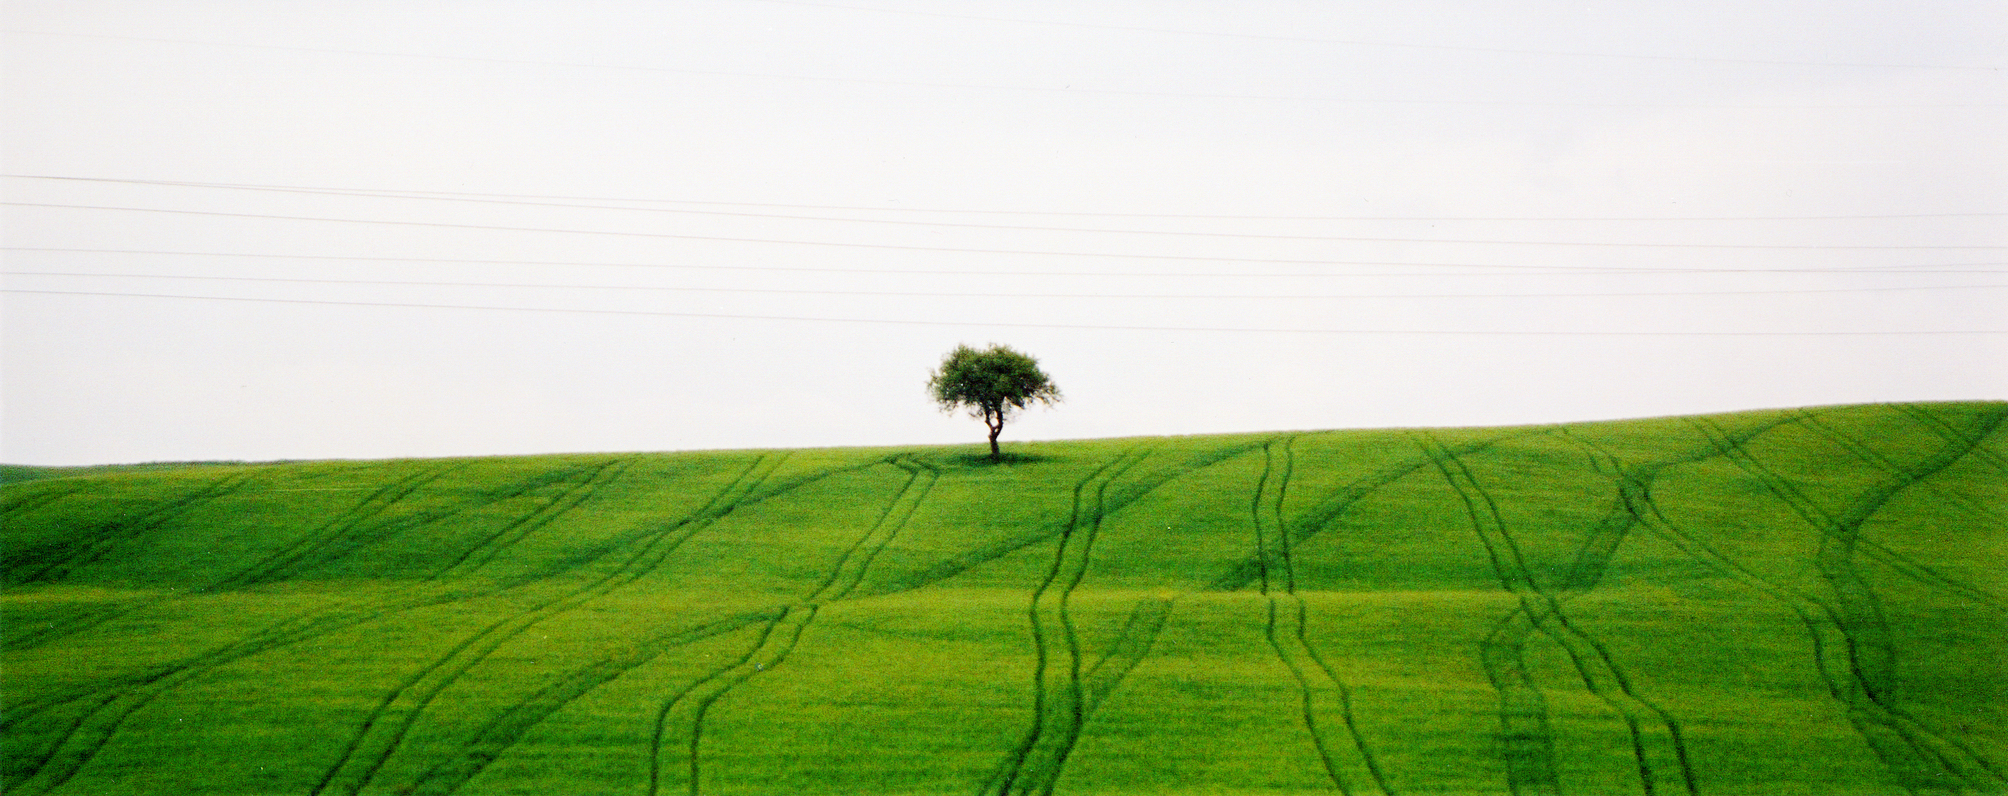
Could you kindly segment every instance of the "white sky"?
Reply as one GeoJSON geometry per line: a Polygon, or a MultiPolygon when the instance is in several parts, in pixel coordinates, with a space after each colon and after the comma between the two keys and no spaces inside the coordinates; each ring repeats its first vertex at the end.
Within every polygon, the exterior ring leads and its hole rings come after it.
{"type": "Polygon", "coordinates": [[[1006,342],[1039,358],[1068,400],[1007,425],[1005,440],[1408,425],[1504,424],[1887,400],[2008,398],[2008,4],[1993,2],[1506,3],[813,1],[561,2],[128,2],[9,0],[0,135],[4,340],[0,462],[44,464],[980,442],[980,423],[937,413],[923,392],[928,370],[957,343],[1006,342]]]}

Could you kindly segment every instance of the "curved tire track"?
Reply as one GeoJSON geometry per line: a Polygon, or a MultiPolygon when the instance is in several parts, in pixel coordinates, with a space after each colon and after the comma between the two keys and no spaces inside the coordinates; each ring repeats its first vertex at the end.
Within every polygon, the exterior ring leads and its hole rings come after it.
{"type": "Polygon", "coordinates": [[[1821,671],[1833,694],[1902,787],[1911,790],[1942,788],[1949,779],[1964,787],[1992,791],[2008,785],[2008,771],[1963,742],[1927,725],[1894,704],[1896,650],[1879,596],[1853,564],[1863,524],[1897,494],[1970,454],[1981,440],[2008,419],[2008,408],[1982,416],[1980,434],[1958,437],[1912,467],[1895,470],[1836,514],[1816,504],[1790,481],[1764,465],[1740,443],[1726,437],[1715,423],[1698,417],[1689,421],[1716,441],[1724,456],[1759,482],[1821,536],[1813,561],[1836,598],[1832,604],[1792,590],[1775,591],[1811,604],[1794,607],[1815,637],[1821,671]],[[1838,638],[1819,643],[1829,633],[1838,638]]]}
{"type": "Polygon", "coordinates": [[[463,462],[425,469],[386,484],[373,491],[356,504],[293,542],[274,551],[262,559],[203,589],[211,592],[270,582],[281,579],[290,571],[313,559],[315,552],[326,548],[339,539],[357,531],[365,523],[377,517],[450,472],[466,466],[463,462]]]}
{"type": "MultiPolygon", "coordinates": [[[[1544,698],[1526,666],[1523,651],[1536,631],[1557,643],[1571,661],[1586,690],[1625,721],[1641,787],[1648,796],[1658,793],[1660,781],[1674,779],[1692,795],[1696,783],[1681,727],[1668,711],[1639,694],[1606,645],[1569,620],[1558,597],[1543,587],[1532,574],[1495,501],[1464,463],[1432,437],[1418,434],[1418,440],[1465,506],[1503,587],[1518,596],[1521,606],[1501,619],[1480,646],[1482,664],[1501,699],[1502,735],[1510,789],[1515,793],[1559,793],[1552,733],[1544,698]]],[[[1585,591],[1600,581],[1610,559],[1637,518],[1621,499],[1588,535],[1562,580],[1564,593],[1585,591]]],[[[1624,472],[1614,458],[1599,463],[1598,470],[1617,475],[1624,472]]]]}
{"type": "Polygon", "coordinates": [[[430,575],[428,579],[437,581],[453,576],[467,575],[480,570],[513,545],[594,497],[602,487],[620,478],[632,466],[634,458],[608,461],[580,470],[577,480],[561,489],[536,510],[518,517],[470,547],[453,560],[430,575]]]}
{"type": "MultiPolygon", "coordinates": [[[[482,628],[387,692],[349,740],[341,754],[309,792],[313,796],[331,791],[356,794],[369,785],[398,749],[415,724],[439,694],[510,641],[536,625],[641,578],[656,567],[685,540],[738,507],[786,459],[786,454],[761,456],[742,475],[684,521],[662,530],[648,543],[641,546],[611,571],[482,628]]],[[[537,514],[551,514],[540,521],[522,521],[485,540],[483,544],[519,538],[508,533],[515,528],[540,526],[585,500],[560,497],[539,507],[537,514]]]]}
{"type": "MultiPolygon", "coordinates": [[[[951,579],[975,568],[1036,545],[1052,541],[1069,531],[1071,517],[1051,525],[984,545],[960,555],[949,557],[914,575],[888,582],[878,588],[867,590],[869,597],[915,590],[951,579]]],[[[1105,496],[1104,514],[1114,514],[1142,499],[1175,479],[1259,449],[1261,442],[1225,446],[1208,451],[1172,467],[1130,480],[1127,487],[1105,496]]]]}
{"type": "Polygon", "coordinates": [[[848,598],[862,582],[873,561],[905,527],[940,477],[938,470],[907,457],[895,457],[887,462],[910,474],[872,526],[840,555],[837,562],[800,604],[782,607],[764,626],[746,654],[726,666],[714,670],[665,700],[656,713],[652,736],[648,793],[653,796],[680,783],[691,796],[699,793],[702,780],[702,739],[705,719],[712,707],[739,685],[784,663],[823,604],[848,598]]]}
{"type": "MultiPolygon", "coordinates": [[[[169,604],[234,588],[268,582],[323,564],[386,537],[525,494],[555,481],[549,473],[523,481],[481,498],[447,507],[420,511],[410,515],[380,519],[397,504],[410,498],[416,489],[465,464],[451,463],[397,480],[377,490],[316,531],[247,567],[191,592],[158,599],[129,601],[100,611],[86,623],[74,622],[58,628],[60,635],[70,635],[142,609],[169,604]],[[368,541],[354,541],[338,553],[302,551],[310,547],[325,550],[326,546],[352,536],[366,537],[368,541]]],[[[0,719],[0,733],[44,709],[79,699],[88,699],[107,690],[145,686],[182,667],[214,665],[348,627],[397,612],[480,596],[486,592],[463,590],[449,591],[446,596],[430,593],[401,596],[388,602],[344,606],[283,620],[238,641],[131,675],[115,677],[55,695],[8,706],[6,716],[0,719]],[[301,635],[300,624],[321,628],[320,632],[301,635]]],[[[56,636],[34,639],[43,644],[56,636]]]]}
{"type": "MultiPolygon", "coordinates": [[[[483,596],[480,589],[427,594],[395,602],[364,607],[355,606],[282,621],[241,640],[190,658],[158,667],[125,680],[105,683],[83,694],[73,694],[32,706],[31,714],[81,698],[97,700],[40,750],[17,769],[10,766],[6,780],[10,787],[40,788],[42,793],[65,784],[108,743],[127,718],[156,699],[184,683],[228,663],[382,618],[392,613],[483,596]]],[[[554,504],[544,503],[532,510],[532,516],[546,513],[554,504]]],[[[10,725],[30,716],[9,716],[10,725]]],[[[408,491],[392,490],[401,499],[408,491]]]]}
{"type": "Polygon", "coordinates": [[[1300,713],[1329,779],[1341,793],[1350,796],[1354,791],[1337,757],[1345,757],[1348,767],[1363,768],[1382,794],[1394,793],[1358,726],[1352,707],[1351,688],[1308,642],[1308,606],[1297,593],[1290,536],[1282,508],[1293,469],[1292,438],[1282,439],[1280,456],[1273,443],[1264,445],[1264,465],[1251,501],[1250,514],[1256,538],[1260,588],[1267,604],[1264,634],[1273,651],[1291,672],[1300,692],[1300,713]],[[1348,737],[1345,751],[1334,752],[1334,745],[1319,727],[1317,697],[1328,694],[1348,737]],[[1272,578],[1271,566],[1279,567],[1281,581],[1280,598],[1272,578]],[[1290,621],[1290,629],[1278,636],[1279,613],[1290,621]],[[1288,601],[1288,610],[1280,605],[1288,601]]]}
{"type": "Polygon", "coordinates": [[[5,501],[0,503],[0,525],[8,522],[17,517],[40,509],[68,497],[84,492],[87,487],[79,484],[58,484],[38,489],[28,488],[18,488],[12,491],[28,493],[18,496],[9,495],[5,501]]]}
{"type": "MultiPolygon", "coordinates": [[[[2008,611],[2008,599],[1939,572],[1868,538],[1858,536],[1854,542],[1858,550],[1868,557],[1921,584],[2000,611],[2008,611]]],[[[1858,459],[1882,471],[1888,477],[1909,483],[1910,472],[1894,461],[1869,447],[1860,440],[1833,427],[1811,412],[1801,410],[1805,425],[1848,451],[1858,459]]],[[[1932,430],[1950,445],[1976,445],[1985,435],[1969,436],[1933,417],[1932,430]]],[[[1992,513],[1970,501],[1948,498],[1953,502],[1982,513],[1992,513]]],[[[1913,416],[1931,416],[1913,408],[1913,416]]]]}
{"type": "MultiPolygon", "coordinates": [[[[676,647],[764,623],[763,638],[787,612],[786,606],[739,614],[699,625],[666,628],[646,636],[618,653],[570,670],[554,683],[523,701],[500,712],[462,744],[462,750],[424,770],[413,782],[398,787],[400,793],[445,794],[458,790],[502,756],[541,722],[586,694],[676,647]]],[[[654,569],[684,541],[736,509],[764,501],[826,478],[887,463],[886,459],[783,478],[772,477],[787,453],[769,462],[767,456],[755,460],[704,507],[681,520],[631,533],[580,560],[579,564],[606,557],[619,549],[638,546],[648,549],[643,574],[654,569]],[[752,476],[764,467],[758,479],[752,476]]]]}
{"type": "MultiPolygon", "coordinates": [[[[83,534],[85,541],[82,547],[54,554],[59,558],[22,582],[53,581],[98,560],[118,545],[130,539],[165,526],[203,505],[241,489],[256,473],[244,473],[219,479],[187,495],[146,511],[137,516],[102,524],[83,534]]],[[[5,635],[0,647],[9,650],[31,649],[102,625],[145,608],[162,603],[161,599],[135,598],[85,606],[66,612],[44,625],[26,633],[13,632],[5,635]]],[[[49,553],[49,546],[37,546],[17,554],[25,558],[49,553]]],[[[57,495],[56,499],[81,491],[81,487],[57,495]]]]}
{"type": "MultiPolygon", "coordinates": [[[[466,588],[412,587],[407,594],[388,601],[365,601],[284,619],[238,641],[139,673],[118,677],[29,705],[0,723],[0,729],[11,728],[50,708],[82,700],[95,700],[92,711],[52,735],[52,740],[31,757],[5,760],[8,768],[3,784],[9,791],[35,777],[56,781],[42,789],[57,787],[97,753],[127,716],[179,685],[220,666],[258,654],[321,637],[407,611],[489,597],[527,585],[528,581],[466,588]]],[[[764,500],[836,473],[857,468],[849,467],[795,477],[756,489],[749,486],[733,500],[720,503],[725,493],[702,509],[675,522],[646,528],[624,540],[626,544],[604,548],[592,557],[572,563],[575,569],[631,548],[627,564],[655,550],[657,562],[668,553],[659,544],[670,537],[672,548],[701,527],[739,506],[764,500]]],[[[446,514],[515,497],[555,481],[550,477],[540,477],[473,501],[446,514]]],[[[764,462],[758,458],[725,491],[729,493],[764,462]]]]}
{"type": "MultiPolygon", "coordinates": [[[[1356,503],[1378,490],[1431,464],[1427,457],[1417,457],[1381,467],[1346,484],[1305,512],[1287,531],[1289,544],[1299,545],[1330,527],[1356,503]]],[[[1211,591],[1236,591],[1247,588],[1258,581],[1264,571],[1274,568],[1276,562],[1264,560],[1259,550],[1256,555],[1237,564],[1205,588],[1211,591]]],[[[1527,436],[1550,433],[1550,429],[1538,427],[1448,448],[1459,456],[1479,452],[1505,441],[1527,436]]],[[[1263,444],[1250,445],[1249,450],[1259,449],[1263,444]]]]}
{"type": "Polygon", "coordinates": [[[277,571],[273,562],[289,559],[298,551],[314,547],[351,530],[361,523],[378,515],[446,472],[465,465],[455,464],[414,474],[381,487],[333,519],[263,559],[223,578],[185,593],[165,597],[135,599],[81,611],[67,622],[42,629],[35,633],[8,637],[6,647],[10,649],[30,648],[95,628],[139,611],[233,588],[272,580],[262,576],[277,571]]]}
{"type": "Polygon", "coordinates": [[[77,570],[98,561],[112,549],[133,538],[168,525],[197,508],[240,489],[256,475],[256,470],[226,475],[177,497],[154,505],[134,516],[99,523],[60,543],[29,546],[25,549],[7,551],[0,559],[0,571],[5,573],[4,581],[8,586],[60,580],[77,570]]]}
{"type": "Polygon", "coordinates": [[[1109,509],[1105,501],[1110,483],[1132,469],[1148,455],[1131,448],[1103,465],[1074,486],[1071,515],[1059,538],[1050,568],[1032,593],[1027,611],[1034,647],[1032,720],[1026,732],[981,791],[1003,795],[1014,793],[1050,793],[1060,770],[1090,712],[1082,676],[1082,653],[1068,606],[1070,594],[1084,580],[1095,536],[1109,509]],[[1055,613],[1067,654],[1066,671],[1054,683],[1052,652],[1045,615],[1055,613]]]}

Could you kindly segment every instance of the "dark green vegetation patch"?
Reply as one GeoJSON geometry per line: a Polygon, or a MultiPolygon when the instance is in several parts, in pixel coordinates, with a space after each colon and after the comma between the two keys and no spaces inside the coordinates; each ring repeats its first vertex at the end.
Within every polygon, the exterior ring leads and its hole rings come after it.
{"type": "Polygon", "coordinates": [[[2008,403],[1853,407],[1512,429],[1340,432],[1022,444],[995,466],[974,447],[225,465],[36,475],[0,490],[5,793],[229,794],[1484,793],[1545,794],[2004,793],[2008,775],[2008,403]]]}

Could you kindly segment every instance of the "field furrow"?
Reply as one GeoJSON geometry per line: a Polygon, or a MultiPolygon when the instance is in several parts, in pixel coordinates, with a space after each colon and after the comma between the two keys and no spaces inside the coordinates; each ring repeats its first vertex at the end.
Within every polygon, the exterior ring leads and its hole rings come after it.
{"type": "MultiPolygon", "coordinates": [[[[1857,532],[1852,540],[1858,552],[1917,582],[2001,611],[2008,611],[2008,599],[1954,578],[1913,560],[1857,532]]],[[[1814,430],[1846,450],[1860,461],[1886,474],[1893,483],[1902,483],[1904,488],[1929,487],[1930,482],[1870,447],[1862,441],[1833,427],[1810,412],[1802,411],[1805,426],[1814,430]]],[[[1975,445],[1985,434],[1970,436],[1934,417],[1930,426],[1949,445],[1975,445]]],[[[1935,499],[1949,502],[1975,512],[2000,518],[2000,514],[1992,508],[1963,497],[1937,492],[1935,499]]]]}
{"type": "Polygon", "coordinates": [[[740,614],[693,627],[680,627],[649,634],[613,654],[572,670],[552,684],[498,714],[463,743],[456,754],[435,764],[400,791],[405,793],[439,796],[456,792],[517,744],[527,732],[588,693],[676,648],[764,623],[769,625],[781,618],[781,608],[772,612],[740,614]]]}
{"type": "Polygon", "coordinates": [[[1949,402],[1792,409],[1496,429],[1313,431],[1018,443],[998,462],[983,445],[61,468],[5,467],[0,519],[0,791],[27,796],[124,794],[509,796],[513,794],[1102,796],[1337,793],[1694,796],[2008,794],[2008,568],[2008,402],[1949,402]]]}
{"type": "MultiPolygon", "coordinates": [[[[1289,544],[1303,544],[1333,524],[1358,502],[1371,496],[1381,489],[1431,465],[1431,459],[1423,456],[1398,461],[1356,478],[1327,496],[1307,511],[1287,530],[1289,544]]],[[[1207,586],[1211,591],[1236,591],[1248,588],[1260,578],[1268,565],[1258,552],[1255,556],[1238,563],[1207,586]]],[[[1517,437],[1547,432],[1543,430],[1530,430],[1453,446],[1449,450],[1459,455],[1475,453],[1517,437]]]]}
{"type": "MultiPolygon", "coordinates": [[[[1606,645],[1568,617],[1562,599],[1588,591],[1603,579],[1603,573],[1637,519],[1620,496],[1612,510],[1586,533],[1573,561],[1560,578],[1559,594],[1542,586],[1527,570],[1523,554],[1499,511],[1498,503],[1460,460],[1428,441],[1442,471],[1472,515],[1473,526],[1485,541],[1502,583],[1519,598],[1519,607],[1502,618],[1481,645],[1481,656],[1490,679],[1500,691],[1510,785],[1517,791],[1552,792],[1560,787],[1555,775],[1554,741],[1545,702],[1526,664],[1527,644],[1538,634],[1562,648],[1586,691],[1623,720],[1641,790],[1650,796],[1666,786],[1678,786],[1693,794],[1697,788],[1679,722],[1665,709],[1641,696],[1606,645]]],[[[1603,473],[1638,479],[1640,472],[1626,473],[1616,458],[1605,458],[1595,465],[1603,473]]]]}
{"type": "MultiPolygon", "coordinates": [[[[612,572],[541,599],[527,608],[479,629],[387,693],[350,739],[343,752],[309,793],[335,792],[356,794],[368,785],[397,750],[427,707],[447,688],[516,637],[535,626],[638,579],[656,567],[681,541],[731,510],[780,464],[783,457],[764,457],[695,516],[658,534],[653,544],[643,546],[612,572]]],[[[540,506],[532,515],[545,513],[564,503],[562,498],[540,506]]]]}
{"type": "Polygon", "coordinates": [[[195,509],[244,487],[255,477],[255,473],[245,472],[223,476],[175,498],[157,503],[135,514],[129,512],[117,519],[104,522],[60,541],[30,546],[23,549],[11,548],[0,554],[0,581],[10,587],[39,582],[61,580],[77,570],[99,560],[120,544],[169,524],[195,509]]]}
{"type": "Polygon", "coordinates": [[[1066,526],[1061,532],[1050,567],[1031,595],[1027,615],[1034,647],[1032,719],[1021,741],[1008,753],[999,770],[982,790],[999,793],[1049,793],[1087,718],[1080,642],[1068,608],[1068,597],[1085,577],[1095,536],[1108,510],[1105,499],[1109,484],[1140,463],[1146,455],[1133,450],[1124,452],[1072,487],[1073,506],[1066,526]],[[1055,614],[1065,655],[1065,670],[1055,675],[1052,671],[1053,640],[1048,635],[1048,614],[1055,614]]]}
{"type": "MultiPolygon", "coordinates": [[[[9,782],[19,782],[28,788],[52,789],[65,782],[102,749],[129,716],[179,686],[229,663],[381,619],[391,614],[478,597],[477,589],[413,594],[372,605],[350,606],[308,617],[291,617],[226,646],[131,676],[102,683],[95,688],[56,699],[23,705],[27,709],[7,718],[10,724],[30,718],[36,713],[81,699],[99,698],[94,707],[64,731],[52,734],[43,754],[31,757],[19,771],[8,771],[9,782]]],[[[402,497],[408,490],[388,492],[402,497]]]]}
{"type": "Polygon", "coordinates": [[[1299,689],[1301,717],[1327,776],[1340,792],[1349,796],[1354,792],[1353,780],[1344,770],[1363,771],[1381,793],[1392,794],[1386,778],[1360,729],[1352,708],[1351,688],[1309,642],[1309,607],[1298,594],[1291,536],[1283,511],[1293,469],[1292,438],[1264,445],[1264,463],[1250,506],[1251,523],[1256,535],[1258,559],[1263,562],[1260,580],[1261,593],[1266,597],[1265,640],[1288,669],[1299,689]],[[1319,714],[1337,717],[1337,729],[1320,728],[1319,714]],[[1289,626],[1279,632],[1279,618],[1289,626]]]}
{"type": "Polygon", "coordinates": [[[695,796],[702,786],[702,742],[705,718],[715,703],[739,685],[784,663],[823,604],[848,598],[862,581],[872,562],[899,535],[939,478],[939,470],[904,457],[893,457],[888,463],[910,474],[874,523],[843,551],[826,575],[798,604],[784,607],[767,622],[747,655],[725,667],[715,670],[665,701],[657,713],[652,742],[649,793],[654,795],[665,789],[686,791],[695,796]]]}
{"type": "MultiPolygon", "coordinates": [[[[7,781],[34,785],[39,775],[52,789],[74,775],[133,713],[183,684],[237,661],[388,619],[412,611],[480,599],[508,590],[505,586],[486,584],[429,589],[421,585],[403,587],[387,598],[369,598],[280,620],[240,639],[195,655],[50,696],[11,705],[3,727],[13,727],[49,710],[84,700],[97,706],[62,731],[46,733],[41,753],[8,759],[7,781]]],[[[735,492],[742,498],[752,487],[742,480],[693,517],[700,518],[729,511],[732,503],[719,503],[735,492]]],[[[482,503],[520,496],[553,481],[548,475],[506,488],[482,503]]],[[[373,714],[342,758],[345,763],[376,722],[373,714]]],[[[419,684],[409,680],[386,697],[390,705],[419,684]]],[[[471,641],[454,648],[461,654],[482,649],[471,641]]],[[[336,769],[331,769],[314,792],[326,787],[336,769]]],[[[664,534],[686,528],[691,520],[670,527],[664,534]]],[[[428,513],[427,522],[454,511],[428,513]]],[[[531,513],[542,513],[548,504],[533,505],[531,513]]],[[[632,565],[646,550],[625,562],[632,565]]],[[[778,465],[778,457],[768,457],[770,465],[778,465]]],[[[763,464],[757,460],[748,471],[763,464]]],[[[381,703],[378,711],[390,709],[381,703]]]]}
{"type": "Polygon", "coordinates": [[[1886,761],[1899,784],[1911,790],[1937,788],[1949,780],[1971,788],[1998,788],[2008,784],[2008,775],[1994,760],[1940,729],[1929,726],[1896,704],[1895,693],[1898,648],[1893,640],[1887,610],[1873,586],[1853,565],[1863,523],[1898,493],[1969,454],[1981,439],[2008,418],[2008,410],[1985,415],[1978,434],[1957,436],[1924,460],[1890,473],[1835,512],[1822,507],[1793,482],[1767,466],[1743,445],[1722,435],[1718,425],[1700,418],[1693,422],[1716,439],[1726,457],[1765,486],[1780,501],[1819,533],[1819,544],[1813,560],[1833,594],[1833,602],[1818,601],[1841,640],[1843,653],[1833,670],[1844,673],[1832,688],[1847,708],[1851,719],[1863,725],[1865,738],[1886,761]]]}
{"type": "Polygon", "coordinates": [[[414,493],[464,465],[460,463],[448,463],[424,469],[378,487],[353,506],[258,561],[212,584],[207,590],[214,591],[269,582],[279,579],[286,572],[315,557],[315,552],[326,548],[408,498],[414,493]]]}
{"type": "Polygon", "coordinates": [[[87,488],[83,485],[57,483],[44,488],[34,489],[17,489],[0,500],[0,523],[9,522],[29,513],[46,507],[70,496],[85,492],[87,488]]]}
{"type": "Polygon", "coordinates": [[[519,516],[482,538],[428,576],[428,580],[442,580],[479,571],[515,543],[532,533],[545,527],[592,498],[600,488],[620,477],[632,463],[632,459],[608,461],[582,470],[576,480],[564,484],[537,509],[519,516]]]}
{"type": "Polygon", "coordinates": [[[702,783],[702,742],[706,717],[711,708],[732,689],[784,661],[821,607],[811,604],[788,606],[761,627],[758,636],[743,655],[727,665],[711,671],[665,701],[657,713],[650,753],[651,763],[647,793],[656,796],[664,791],[700,794],[702,783]]]}

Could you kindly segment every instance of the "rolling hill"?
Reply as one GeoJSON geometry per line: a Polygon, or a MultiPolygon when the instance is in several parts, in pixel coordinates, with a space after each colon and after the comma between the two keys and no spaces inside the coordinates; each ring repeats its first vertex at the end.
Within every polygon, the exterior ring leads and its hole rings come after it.
{"type": "Polygon", "coordinates": [[[1519,428],[1308,432],[1017,444],[995,465],[975,446],[5,470],[0,495],[0,780],[8,794],[1310,794],[1911,794],[2008,793],[2008,402],[1855,406],[1519,428]]]}

